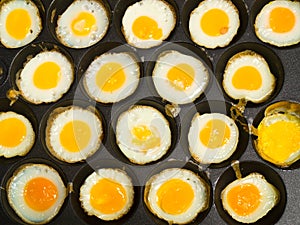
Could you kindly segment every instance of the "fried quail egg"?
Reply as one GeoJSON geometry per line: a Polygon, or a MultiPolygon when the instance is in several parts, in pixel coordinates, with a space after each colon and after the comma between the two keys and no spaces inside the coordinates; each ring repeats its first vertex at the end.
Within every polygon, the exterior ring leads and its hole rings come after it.
{"type": "Polygon", "coordinates": [[[160,218],[167,221],[170,224],[186,224],[194,220],[198,214],[206,210],[209,205],[210,192],[209,185],[202,178],[190,170],[178,168],[169,168],[171,169],[166,169],[159,173],[153,176],[147,181],[144,194],[144,201],[149,210],[155,215],[160,218]]]}
{"type": "Polygon", "coordinates": [[[209,74],[205,64],[195,57],[183,54],[177,51],[171,50],[173,51],[165,51],[159,55],[152,74],[153,81],[156,89],[159,95],[164,99],[170,102],[177,104],[184,104],[193,102],[197,98],[203,93],[208,85],[209,81],[209,74]]]}
{"type": "Polygon", "coordinates": [[[28,0],[10,0],[6,1],[2,1],[0,4],[0,36],[1,42],[5,47],[10,48],[18,48],[26,45],[34,40],[38,36],[42,29],[42,22],[40,16],[39,11],[36,5],[32,1],[28,0]]]}
{"type": "Polygon", "coordinates": [[[131,45],[138,48],[150,48],[161,44],[163,40],[167,39],[174,28],[176,23],[176,17],[174,9],[171,5],[166,2],[162,0],[142,0],[132,5],[127,8],[124,15],[122,19],[122,31],[127,42],[131,45]]]}
{"type": "Polygon", "coordinates": [[[256,103],[260,103],[266,100],[272,93],[275,87],[276,80],[274,76],[271,72],[268,64],[264,58],[256,52],[250,50],[246,50],[238,53],[231,57],[227,63],[223,76],[223,87],[225,91],[231,98],[236,99],[245,99],[252,102],[256,103]]]}
{"type": "Polygon", "coordinates": [[[7,158],[18,156],[23,156],[27,154],[31,149],[35,141],[35,133],[32,126],[30,121],[24,116],[20,114],[10,111],[6,112],[0,112],[0,156],[3,156],[7,158]]]}
{"type": "Polygon", "coordinates": [[[50,115],[47,121],[46,132],[46,144],[51,154],[63,161],[73,163],[84,160],[96,152],[101,144],[103,133],[102,122],[96,111],[82,108],[77,106],[72,106],[68,107],[61,107],[54,110],[50,115]]]}
{"type": "Polygon", "coordinates": [[[116,130],[116,140],[117,144],[124,155],[132,162],[138,164],[145,164],[159,159],[166,154],[171,144],[171,133],[169,123],[166,119],[163,114],[156,109],[150,106],[145,106],[139,105],[133,107],[126,111],[121,114],[117,121],[116,130]]]}
{"type": "Polygon", "coordinates": [[[109,25],[109,19],[107,10],[103,4],[100,0],[76,0],[60,15],[57,22],[56,33],[59,40],[66,46],[72,48],[83,48],[91,46],[100,41],[104,37],[107,32],[109,25]]]}
{"type": "Polygon", "coordinates": [[[261,9],[255,20],[255,32],[258,38],[262,41],[280,47],[288,46],[296,44],[300,42],[300,1],[280,0],[270,2],[261,9]]]}
{"type": "Polygon", "coordinates": [[[239,132],[238,128],[233,119],[223,114],[217,113],[207,113],[201,115],[197,113],[192,120],[188,135],[189,150],[191,154],[194,159],[201,163],[207,164],[214,163],[219,163],[229,158],[233,154],[236,149],[239,139],[239,132]]]}
{"type": "Polygon", "coordinates": [[[240,222],[245,223],[253,223],[266,215],[279,201],[280,195],[278,190],[271,184],[266,180],[264,176],[258,173],[252,173],[247,176],[243,178],[237,179],[231,183],[222,191],[221,196],[222,203],[224,208],[230,215],[234,219],[240,222]]]}
{"type": "Polygon", "coordinates": [[[47,103],[54,102],[60,99],[69,89],[73,81],[74,77],[74,71],[73,66],[66,56],[59,52],[55,50],[51,51],[44,51],[39,53],[32,58],[27,61],[24,67],[17,76],[16,83],[22,96],[28,101],[35,104],[47,103]]]}
{"type": "Polygon", "coordinates": [[[224,47],[228,45],[232,40],[237,33],[238,29],[240,25],[239,14],[238,10],[233,3],[229,0],[204,0],[206,1],[201,1],[197,8],[196,8],[191,12],[189,22],[189,30],[191,38],[196,44],[209,48],[224,47]]]}
{"type": "Polygon", "coordinates": [[[47,223],[57,215],[63,204],[67,194],[66,188],[58,172],[48,165],[42,164],[25,164],[16,170],[12,177],[10,179],[7,185],[7,196],[10,206],[23,221],[29,224],[43,224],[47,223]]]}
{"type": "Polygon", "coordinates": [[[119,101],[127,97],[133,93],[136,89],[138,85],[139,81],[140,73],[140,68],[135,58],[131,54],[126,52],[120,53],[105,53],[95,59],[89,66],[84,75],[83,81],[85,89],[90,97],[99,102],[106,103],[114,103],[119,101]]]}
{"type": "Polygon", "coordinates": [[[263,118],[258,127],[257,132],[256,148],[260,156],[264,159],[276,165],[283,167],[289,166],[295,162],[300,158],[300,120],[299,116],[294,115],[286,113],[284,114],[276,114],[267,116],[263,118]]]}
{"type": "Polygon", "coordinates": [[[84,183],[80,189],[80,199],[81,205],[84,210],[87,214],[91,216],[95,216],[103,220],[107,221],[116,220],[127,214],[133,204],[134,198],[134,191],[132,182],[130,178],[125,171],[118,169],[107,168],[103,168],[98,170],[87,177],[84,183]]]}

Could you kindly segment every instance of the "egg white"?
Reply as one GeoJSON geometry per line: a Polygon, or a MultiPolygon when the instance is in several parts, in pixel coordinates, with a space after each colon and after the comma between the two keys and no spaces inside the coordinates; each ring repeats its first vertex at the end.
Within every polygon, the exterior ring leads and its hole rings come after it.
{"type": "Polygon", "coordinates": [[[144,197],[144,201],[149,210],[155,215],[160,218],[167,221],[170,224],[186,224],[194,220],[200,212],[202,212],[208,208],[209,204],[210,193],[209,186],[204,180],[193,172],[189,170],[180,168],[169,168],[171,169],[166,169],[159,173],[151,177],[147,182],[145,188],[144,197]],[[157,192],[162,185],[172,179],[179,179],[184,182],[190,185],[194,193],[194,198],[190,206],[186,211],[181,213],[177,215],[173,215],[166,212],[161,208],[157,201],[157,192]]]}
{"type": "Polygon", "coordinates": [[[222,84],[225,91],[228,95],[234,99],[245,99],[255,103],[259,103],[265,101],[272,93],[274,89],[276,84],[275,85],[276,80],[274,76],[271,72],[268,64],[266,60],[262,56],[255,52],[250,50],[247,50],[240,52],[231,57],[227,63],[223,76],[223,80],[222,84]],[[262,80],[262,84],[260,88],[256,90],[252,90],[238,89],[233,86],[232,81],[234,75],[236,71],[240,68],[245,66],[249,66],[253,67],[258,70],[261,76],[262,80]]]}
{"type": "Polygon", "coordinates": [[[105,53],[97,57],[89,66],[84,75],[83,81],[84,83],[84,87],[90,97],[95,100],[99,102],[106,103],[114,103],[119,101],[127,97],[133,93],[136,89],[138,85],[139,81],[140,73],[140,68],[135,59],[131,54],[126,52],[120,53],[105,53]],[[101,90],[98,86],[95,81],[97,73],[102,67],[104,65],[111,62],[121,64],[125,74],[126,78],[125,83],[118,89],[112,92],[108,92],[101,90]]]}
{"type": "Polygon", "coordinates": [[[184,104],[193,102],[197,98],[203,93],[208,85],[209,81],[209,74],[207,69],[205,65],[198,59],[192,56],[186,55],[174,50],[169,51],[165,51],[159,55],[152,73],[153,82],[158,93],[162,98],[170,102],[177,104],[184,104]],[[180,90],[176,89],[168,79],[167,74],[171,68],[179,64],[187,64],[193,68],[195,74],[192,85],[184,90],[180,90]]]}
{"type": "Polygon", "coordinates": [[[91,46],[100,41],[104,37],[107,32],[109,25],[109,20],[108,13],[102,2],[98,0],[77,0],[73,2],[59,18],[57,22],[56,33],[59,40],[66,46],[72,48],[83,48],[91,46]],[[96,20],[96,25],[92,29],[88,35],[76,35],[72,30],[72,21],[82,12],[87,12],[92,15],[96,20]]]}
{"type": "Polygon", "coordinates": [[[196,8],[191,12],[189,22],[189,30],[191,38],[196,44],[209,48],[224,47],[228,45],[232,40],[237,33],[238,29],[240,25],[239,15],[239,11],[231,1],[227,0],[204,0],[206,1],[201,1],[197,8],[196,8]],[[224,34],[216,36],[212,36],[205,33],[202,29],[200,25],[200,20],[201,22],[204,13],[212,9],[219,9],[226,13],[229,18],[229,24],[228,31],[224,34]]]}
{"type": "Polygon", "coordinates": [[[150,106],[140,106],[135,106],[126,111],[121,114],[117,121],[116,130],[116,140],[117,144],[122,152],[128,159],[134,163],[139,164],[145,164],[159,159],[166,154],[171,144],[171,133],[169,123],[166,119],[163,114],[156,109],[150,106]],[[138,145],[133,142],[134,136],[131,131],[135,126],[145,126],[160,139],[160,145],[149,149],[144,149],[144,147],[138,145]]]}
{"type": "Polygon", "coordinates": [[[57,215],[61,208],[63,204],[67,194],[67,190],[58,172],[51,167],[47,165],[43,164],[25,164],[16,170],[15,172],[8,182],[7,187],[7,197],[10,205],[21,219],[27,223],[32,224],[45,224],[51,220],[57,215]],[[24,189],[27,183],[31,180],[40,177],[46,178],[51,181],[56,187],[58,191],[57,199],[53,206],[46,210],[42,212],[31,209],[26,203],[24,197],[24,189]]]}
{"type": "Polygon", "coordinates": [[[71,163],[79,162],[94,154],[97,151],[101,144],[103,133],[102,123],[100,118],[96,114],[95,112],[75,106],[71,106],[69,107],[65,107],[54,110],[47,120],[46,135],[46,144],[51,154],[57,158],[63,161],[71,163]],[[71,152],[64,148],[61,143],[60,139],[60,135],[64,126],[69,122],[75,121],[73,120],[78,120],[83,122],[89,126],[91,132],[91,136],[89,142],[85,148],[77,152],[71,152]]]}
{"type": "Polygon", "coordinates": [[[134,191],[132,182],[130,178],[125,171],[119,169],[107,168],[102,168],[104,169],[99,169],[88,176],[83,184],[80,189],[80,195],[79,199],[82,207],[87,214],[91,216],[96,216],[101,219],[107,221],[116,220],[120,218],[125,215],[129,211],[133,204],[134,198],[134,191]],[[100,180],[105,178],[112,180],[117,183],[122,185],[126,192],[127,199],[124,207],[119,211],[115,213],[110,214],[106,214],[101,212],[94,208],[90,203],[90,194],[91,190],[96,183],[100,180]]]}
{"type": "Polygon", "coordinates": [[[215,163],[219,163],[227,159],[235,152],[239,139],[239,132],[238,128],[233,119],[223,114],[217,113],[209,113],[200,115],[197,113],[192,120],[188,135],[189,150],[193,158],[198,161],[205,164],[215,163]],[[204,129],[207,123],[212,120],[220,120],[224,122],[228,126],[230,130],[230,137],[225,144],[219,147],[215,148],[210,148],[203,144],[199,137],[199,132],[204,129]]]}
{"type": "Polygon", "coordinates": [[[237,179],[229,184],[222,192],[221,195],[222,203],[225,210],[230,214],[232,218],[240,222],[245,223],[253,223],[263,217],[278,203],[280,196],[279,191],[271,184],[266,180],[264,176],[258,173],[252,173],[247,176],[243,178],[237,179]],[[228,203],[228,193],[233,187],[245,184],[252,184],[256,186],[259,190],[261,199],[260,204],[256,210],[250,214],[246,216],[241,216],[235,213],[228,203]]]}
{"type": "Polygon", "coordinates": [[[138,48],[149,48],[160,45],[163,40],[167,39],[174,28],[176,24],[176,16],[174,10],[172,6],[166,2],[162,0],[142,0],[130,6],[126,10],[122,19],[122,31],[127,42],[131,45],[138,48]],[[162,29],[163,35],[158,41],[152,38],[148,40],[143,40],[138,37],[133,33],[132,26],[135,20],[142,16],[146,16],[154,20],[158,23],[158,28],[162,29]]]}
{"type": "Polygon", "coordinates": [[[61,53],[57,51],[53,50],[54,51],[44,51],[39,53],[28,61],[17,77],[16,83],[22,96],[28,101],[35,104],[47,103],[54,102],[60,99],[69,89],[73,81],[74,77],[74,71],[73,64],[68,60],[66,56],[61,53]],[[35,72],[41,64],[45,63],[47,62],[52,62],[58,65],[60,68],[61,73],[59,81],[56,87],[48,89],[41,89],[35,86],[33,79],[35,72]]]}
{"type": "Polygon", "coordinates": [[[288,46],[296,44],[300,42],[300,2],[296,1],[284,0],[277,0],[275,1],[271,1],[263,7],[257,16],[255,20],[255,24],[254,25],[256,34],[259,39],[264,42],[280,47],[288,46]],[[275,32],[270,26],[269,22],[270,14],[272,10],[279,7],[287,8],[292,11],[296,19],[294,27],[290,31],[282,33],[275,32]]]}
{"type": "Polygon", "coordinates": [[[1,42],[5,47],[10,48],[18,48],[26,45],[36,39],[42,29],[42,23],[39,11],[37,7],[32,1],[28,0],[24,1],[16,0],[12,0],[8,1],[4,1],[0,5],[0,38],[1,42]],[[29,31],[26,36],[22,39],[19,40],[15,38],[10,35],[6,28],[6,22],[8,17],[11,11],[16,10],[17,9],[22,9],[27,11],[30,17],[31,21],[31,25],[29,31]]]}

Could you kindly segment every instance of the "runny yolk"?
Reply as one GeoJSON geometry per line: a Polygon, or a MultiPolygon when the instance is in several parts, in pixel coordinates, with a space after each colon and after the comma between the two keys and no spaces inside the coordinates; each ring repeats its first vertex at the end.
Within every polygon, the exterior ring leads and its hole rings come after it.
{"type": "Polygon", "coordinates": [[[133,22],[132,29],[134,35],[143,40],[147,40],[151,39],[158,40],[162,38],[163,34],[162,29],[158,27],[158,23],[156,21],[149,17],[145,16],[140,16],[133,22]]]}
{"type": "Polygon", "coordinates": [[[230,138],[230,129],[227,124],[223,121],[218,119],[212,119],[206,123],[205,127],[200,131],[199,136],[200,139],[203,144],[209,148],[217,148],[222,146],[227,143],[230,138]]]}
{"type": "Polygon", "coordinates": [[[203,15],[200,22],[200,25],[204,33],[210,36],[218,36],[223,35],[227,33],[229,28],[229,18],[227,14],[227,13],[220,9],[211,9],[206,12],[203,15]]]}
{"type": "Polygon", "coordinates": [[[24,191],[24,198],[26,203],[31,209],[42,212],[48,209],[54,205],[58,197],[58,192],[57,188],[53,182],[48,179],[41,177],[31,179],[25,186],[24,191]]]}
{"type": "Polygon", "coordinates": [[[92,31],[96,29],[96,20],[94,16],[90,13],[86,12],[80,12],[76,18],[72,21],[71,28],[73,33],[78,36],[85,36],[89,35],[92,31]]]}
{"type": "Polygon", "coordinates": [[[258,90],[262,85],[262,78],[260,73],[255,67],[251,66],[244,66],[237,69],[232,78],[232,82],[233,86],[237,89],[250,90],[248,91],[254,90],[258,90]]]}
{"type": "Polygon", "coordinates": [[[249,215],[255,211],[258,207],[260,203],[261,198],[259,189],[254,185],[250,183],[246,183],[248,184],[243,184],[236,186],[229,190],[227,197],[227,200],[230,207],[234,212],[241,216],[245,216],[249,215]]]}
{"type": "Polygon", "coordinates": [[[171,179],[166,182],[160,186],[157,192],[157,196],[156,200],[159,207],[165,212],[169,214],[176,215],[182,214],[183,213],[187,211],[190,207],[191,206],[194,199],[194,192],[190,184],[180,179],[171,179]]]}
{"type": "Polygon", "coordinates": [[[89,144],[91,137],[91,130],[88,124],[82,121],[76,120],[75,120],[65,124],[60,134],[60,142],[63,147],[67,150],[71,152],[78,152],[82,150],[89,144]]]}
{"type": "Polygon", "coordinates": [[[9,35],[18,40],[21,40],[25,38],[30,32],[32,22],[29,14],[28,11],[27,11],[23,9],[13,9],[8,15],[6,21],[6,31],[7,31],[9,35]]]}
{"type": "Polygon", "coordinates": [[[272,10],[270,14],[269,23],[272,30],[277,33],[283,33],[291,31],[295,25],[296,21],[296,18],[294,14],[290,9],[283,7],[277,7],[272,10]]]}
{"type": "Polygon", "coordinates": [[[194,80],[195,71],[194,70],[191,66],[185,63],[182,63],[175,66],[174,66],[168,71],[167,76],[168,80],[171,82],[172,86],[179,90],[183,91],[187,89],[193,84],[194,80]]]}
{"type": "Polygon", "coordinates": [[[20,120],[16,118],[10,118],[0,121],[0,145],[6,147],[15,147],[22,143],[26,135],[26,131],[27,132],[25,124],[20,120]]]}
{"type": "Polygon", "coordinates": [[[295,121],[278,121],[268,126],[259,126],[258,131],[258,148],[263,151],[266,156],[276,162],[282,163],[286,162],[293,153],[299,151],[300,147],[300,126],[299,122],[295,121]]]}
{"type": "Polygon", "coordinates": [[[110,214],[115,213],[123,209],[126,204],[127,198],[127,194],[125,188],[119,183],[113,180],[105,178],[104,178],[100,180],[91,188],[90,195],[90,203],[93,208],[105,214],[110,214]]]}
{"type": "Polygon", "coordinates": [[[131,131],[131,132],[133,136],[132,143],[142,148],[142,150],[146,152],[148,150],[153,148],[158,147],[161,145],[161,140],[159,136],[158,131],[154,128],[156,127],[148,127],[145,125],[138,125],[134,127],[133,127],[131,131]]]}
{"type": "Polygon", "coordinates": [[[112,62],[104,64],[97,73],[96,78],[96,83],[99,88],[103,91],[108,92],[113,92],[117,90],[123,86],[126,80],[126,76],[123,68],[121,64],[113,62],[112,62]]]}
{"type": "Polygon", "coordinates": [[[38,66],[38,67],[34,73],[33,78],[34,86],[40,89],[44,89],[44,90],[53,88],[57,87],[58,84],[61,78],[61,69],[59,65],[54,62],[45,62],[38,66]]]}

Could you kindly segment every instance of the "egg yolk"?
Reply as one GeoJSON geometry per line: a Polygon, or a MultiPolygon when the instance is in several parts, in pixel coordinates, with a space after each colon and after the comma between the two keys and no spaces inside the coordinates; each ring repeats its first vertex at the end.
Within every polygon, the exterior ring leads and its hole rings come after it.
{"type": "Polygon", "coordinates": [[[283,33],[291,31],[295,25],[296,21],[296,18],[294,14],[290,9],[283,7],[278,7],[276,8],[275,8],[271,11],[269,19],[269,23],[272,30],[277,33],[283,33]]]}
{"type": "Polygon", "coordinates": [[[298,121],[280,121],[280,120],[268,126],[264,125],[258,127],[258,148],[260,151],[274,162],[279,163],[283,163],[287,161],[292,154],[300,150],[300,125],[298,121]]]}
{"type": "Polygon", "coordinates": [[[26,131],[27,132],[25,124],[20,120],[16,118],[10,118],[0,121],[0,145],[6,147],[15,147],[22,143],[26,135],[26,131]]]}
{"type": "Polygon", "coordinates": [[[227,197],[227,200],[230,207],[234,212],[241,216],[245,216],[249,215],[255,211],[258,207],[260,204],[260,200],[261,198],[259,189],[254,185],[250,183],[246,183],[248,184],[243,184],[236,186],[229,190],[227,197]]]}
{"type": "Polygon", "coordinates": [[[211,9],[204,13],[204,14],[201,19],[200,24],[201,28],[205,34],[209,35],[210,36],[218,36],[223,35],[227,33],[229,28],[229,18],[227,14],[227,13],[220,9],[211,9]]]}
{"type": "Polygon", "coordinates": [[[235,72],[232,78],[232,82],[233,86],[237,89],[250,90],[248,91],[257,90],[262,86],[262,78],[260,73],[255,67],[251,66],[245,66],[238,68],[235,72]]]}
{"type": "Polygon", "coordinates": [[[163,34],[163,33],[162,29],[158,27],[158,23],[153,19],[149,17],[145,16],[139,16],[134,22],[132,26],[132,30],[134,34],[134,35],[143,40],[147,40],[152,39],[158,40],[162,38],[163,34]]]}
{"type": "Polygon", "coordinates": [[[92,31],[97,29],[96,24],[96,20],[94,16],[90,13],[86,12],[80,12],[77,16],[72,22],[71,27],[72,32],[76,35],[79,36],[85,36],[89,35],[92,31]]]}
{"type": "Polygon", "coordinates": [[[7,31],[9,35],[18,40],[21,40],[25,38],[30,32],[32,22],[31,19],[30,15],[27,10],[21,9],[13,9],[8,15],[6,21],[6,31],[7,31]]]}
{"type": "Polygon", "coordinates": [[[113,62],[103,64],[97,73],[96,76],[96,83],[99,88],[103,91],[108,92],[113,92],[117,90],[123,86],[126,80],[126,75],[124,70],[121,64],[113,62]]]}
{"type": "Polygon", "coordinates": [[[61,69],[59,65],[54,62],[45,62],[40,65],[39,65],[34,73],[33,78],[33,80],[35,87],[45,90],[57,87],[58,84],[61,78],[61,69]]]}
{"type": "Polygon", "coordinates": [[[44,211],[48,209],[54,205],[58,197],[58,191],[56,186],[53,182],[48,179],[42,177],[38,177],[33,179],[26,183],[24,190],[24,198],[27,205],[32,209],[38,211],[44,211]]]}
{"type": "Polygon", "coordinates": [[[60,134],[60,141],[62,146],[67,150],[71,152],[78,152],[82,150],[86,147],[87,147],[90,141],[91,137],[91,130],[88,124],[82,121],[76,120],[75,120],[65,124],[60,134]]]}
{"type": "Polygon", "coordinates": [[[117,212],[123,209],[126,204],[127,198],[127,194],[125,188],[119,183],[113,180],[105,178],[104,178],[100,180],[91,188],[90,195],[90,203],[93,208],[105,214],[112,214],[117,212]]]}
{"type": "Polygon", "coordinates": [[[181,63],[183,64],[179,64],[173,67],[168,71],[167,76],[168,79],[172,85],[172,86],[181,91],[183,91],[187,89],[193,84],[194,80],[194,76],[195,72],[193,68],[189,65],[185,63],[181,63]]]}
{"type": "Polygon", "coordinates": [[[194,192],[190,184],[180,179],[171,179],[162,184],[157,191],[157,197],[156,199],[157,203],[161,209],[165,212],[169,214],[176,215],[178,215],[187,211],[190,207],[191,206],[194,199],[194,192]]]}
{"type": "Polygon", "coordinates": [[[201,141],[206,147],[211,148],[217,148],[222,146],[226,144],[230,138],[230,129],[227,124],[223,121],[218,119],[212,119],[206,123],[205,127],[200,131],[199,136],[199,137],[201,141]]]}
{"type": "Polygon", "coordinates": [[[143,148],[144,151],[146,151],[153,148],[161,146],[160,145],[160,138],[158,134],[156,133],[158,133],[154,127],[150,128],[144,125],[139,125],[132,128],[131,132],[133,135],[133,141],[132,139],[133,144],[137,145],[143,148]]]}

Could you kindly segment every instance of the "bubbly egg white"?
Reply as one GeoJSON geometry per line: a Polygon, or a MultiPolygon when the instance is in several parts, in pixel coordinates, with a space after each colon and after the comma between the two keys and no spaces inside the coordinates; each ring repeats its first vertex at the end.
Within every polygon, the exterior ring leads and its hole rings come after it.
{"type": "Polygon", "coordinates": [[[156,89],[159,95],[164,99],[170,102],[177,104],[184,104],[193,102],[197,98],[203,93],[208,85],[209,81],[209,74],[205,64],[198,59],[192,56],[183,54],[174,50],[166,51],[160,54],[157,60],[154,68],[152,74],[153,81],[156,89]],[[179,77],[172,81],[168,78],[168,75],[173,68],[176,67],[180,70],[182,70],[179,65],[183,65],[181,64],[185,64],[192,69],[192,74],[189,74],[189,71],[182,71],[184,75],[189,77],[191,79],[191,83],[182,88],[176,88],[176,86],[184,86],[186,79],[185,77],[179,77]]]}
{"type": "Polygon", "coordinates": [[[38,36],[42,29],[42,23],[38,8],[32,1],[28,0],[24,1],[16,0],[9,1],[4,1],[0,3],[0,38],[1,42],[5,47],[10,48],[18,48],[26,45],[34,40],[38,36]],[[19,11],[22,10],[26,11],[27,15],[23,15],[25,14],[19,11]],[[19,34],[21,29],[26,34],[19,34]],[[7,22],[9,18],[10,23],[7,22]],[[10,27],[7,28],[8,23],[10,27]]]}
{"type": "Polygon", "coordinates": [[[10,205],[21,219],[30,224],[44,224],[48,222],[55,217],[60,210],[63,204],[67,194],[66,188],[58,172],[51,167],[47,165],[43,164],[27,164],[20,167],[13,175],[9,181],[7,187],[7,194],[8,200],[10,205]],[[29,207],[26,202],[24,198],[24,190],[27,183],[31,180],[35,178],[42,178],[40,177],[50,180],[55,186],[57,190],[57,194],[55,202],[50,208],[44,211],[37,211],[29,207]]]}
{"type": "MultiPolygon", "coordinates": [[[[116,141],[120,149],[125,156],[131,161],[138,164],[145,164],[159,159],[166,154],[171,144],[171,133],[169,123],[166,119],[163,114],[156,109],[150,106],[143,106],[139,105],[133,107],[127,111],[123,112],[118,119],[116,127],[116,141]],[[145,129],[147,133],[151,133],[148,135],[146,135],[139,140],[134,134],[133,130],[137,128],[138,129],[145,129]]],[[[143,136],[144,134],[140,135],[143,136]]]]}
{"type": "Polygon", "coordinates": [[[95,0],[77,0],[73,2],[59,18],[57,22],[56,33],[58,38],[65,46],[73,48],[84,48],[93,45],[98,42],[104,37],[107,32],[109,25],[109,20],[108,13],[102,2],[95,0]],[[81,17],[82,13],[86,13],[90,16],[85,15],[81,17]],[[79,31],[78,33],[74,32],[74,29],[79,31]],[[93,19],[96,22],[92,22],[93,19]]]}
{"type": "MultiPolygon", "coordinates": [[[[122,29],[124,36],[126,40],[129,44],[138,48],[150,48],[161,44],[163,40],[169,37],[170,34],[174,28],[176,23],[176,16],[173,7],[164,1],[160,0],[142,0],[132,5],[127,8],[122,19],[122,29]],[[161,37],[157,38],[152,37],[151,34],[147,38],[143,39],[139,37],[134,33],[133,29],[133,25],[136,20],[137,19],[144,16],[150,18],[156,22],[158,27],[157,28],[162,30],[162,34],[161,37]]],[[[141,33],[153,28],[144,24],[141,27],[141,33]]],[[[153,35],[158,31],[154,30],[153,35]]]]}

